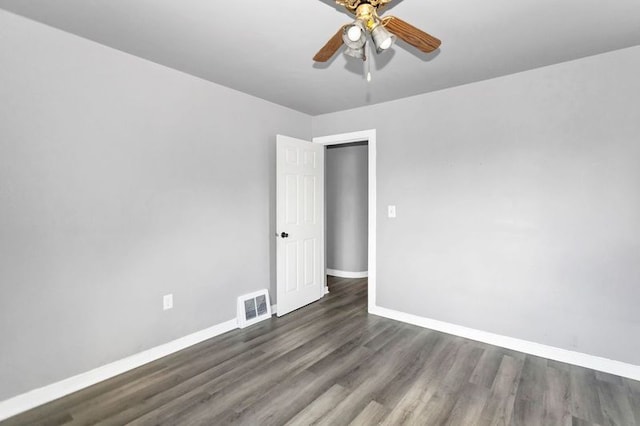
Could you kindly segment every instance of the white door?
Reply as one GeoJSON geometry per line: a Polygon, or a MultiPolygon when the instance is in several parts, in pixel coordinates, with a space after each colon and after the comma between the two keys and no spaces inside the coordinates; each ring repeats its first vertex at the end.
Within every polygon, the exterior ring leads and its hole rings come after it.
{"type": "Polygon", "coordinates": [[[324,146],[284,136],[278,135],[277,140],[277,261],[277,315],[281,316],[317,300],[324,296],[324,146]]]}

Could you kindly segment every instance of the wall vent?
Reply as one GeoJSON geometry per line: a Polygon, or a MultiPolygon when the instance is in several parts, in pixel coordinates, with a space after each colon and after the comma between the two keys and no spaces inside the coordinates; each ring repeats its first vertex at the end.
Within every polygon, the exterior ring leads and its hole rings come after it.
{"type": "Polygon", "coordinates": [[[244,328],[266,319],[272,318],[271,308],[268,291],[267,289],[238,297],[237,308],[237,318],[239,328],[244,328]]]}

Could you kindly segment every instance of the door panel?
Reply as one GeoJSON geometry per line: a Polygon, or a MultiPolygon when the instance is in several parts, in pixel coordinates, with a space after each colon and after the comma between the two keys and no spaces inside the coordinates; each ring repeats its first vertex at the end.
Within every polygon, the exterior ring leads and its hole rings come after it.
{"type": "Polygon", "coordinates": [[[316,210],[315,206],[316,200],[316,195],[315,191],[317,183],[314,176],[304,176],[304,220],[305,224],[313,225],[317,222],[315,216],[316,210]]]}
{"type": "Polygon", "coordinates": [[[315,265],[316,257],[316,239],[308,239],[304,241],[304,285],[308,286],[314,284],[315,277],[316,263],[315,265]]]}
{"type": "Polygon", "coordinates": [[[285,176],[286,182],[286,224],[291,225],[298,225],[298,176],[289,174],[285,176]]]}
{"type": "Polygon", "coordinates": [[[313,143],[278,135],[277,140],[277,233],[278,237],[277,252],[277,315],[281,316],[321,298],[324,293],[323,267],[324,259],[324,147],[313,143]]]}

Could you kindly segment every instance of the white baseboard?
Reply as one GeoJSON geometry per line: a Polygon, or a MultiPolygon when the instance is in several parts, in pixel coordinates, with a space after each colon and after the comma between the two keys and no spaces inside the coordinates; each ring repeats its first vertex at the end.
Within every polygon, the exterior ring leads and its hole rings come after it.
{"type": "Polygon", "coordinates": [[[343,278],[364,278],[368,277],[368,271],[357,272],[341,271],[342,270],[327,269],[326,271],[327,275],[343,278]]]}
{"type": "Polygon", "coordinates": [[[271,304],[271,311],[272,315],[278,314],[277,313],[277,304],[273,304],[272,306],[271,304]]]}
{"type": "Polygon", "coordinates": [[[237,319],[233,319],[164,344],[72,377],[28,392],[0,402],[0,421],[67,395],[113,377],[191,346],[216,336],[238,328],[237,319]]]}
{"type": "Polygon", "coordinates": [[[376,315],[426,328],[501,347],[553,360],[588,368],[599,371],[640,381],[640,366],[635,365],[587,354],[563,349],[505,336],[422,317],[377,306],[369,307],[369,313],[376,315]]]}

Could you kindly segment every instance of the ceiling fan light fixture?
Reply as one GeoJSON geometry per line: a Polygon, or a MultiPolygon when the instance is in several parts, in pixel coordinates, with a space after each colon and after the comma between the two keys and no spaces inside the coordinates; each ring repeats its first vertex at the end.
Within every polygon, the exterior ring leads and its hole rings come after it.
{"type": "Polygon", "coordinates": [[[390,33],[382,24],[378,24],[372,29],[371,33],[373,41],[376,47],[377,53],[380,53],[390,48],[393,44],[395,40],[395,36],[390,33]]]}
{"type": "Polygon", "coordinates": [[[344,27],[343,34],[343,41],[346,46],[352,49],[356,50],[362,48],[366,42],[366,34],[362,25],[361,21],[357,21],[353,24],[344,27]]]}
{"type": "MultiPolygon", "coordinates": [[[[424,53],[428,54],[440,48],[442,42],[437,38],[417,28],[395,16],[385,16],[381,18],[378,11],[395,0],[335,0],[336,3],[346,8],[349,13],[355,15],[355,20],[341,26],[337,31],[316,54],[313,58],[315,62],[327,62],[346,44],[349,49],[347,55],[361,58],[367,54],[363,52],[370,36],[378,54],[390,49],[397,38],[424,53]]],[[[322,0],[329,3],[331,0],[322,0]]]]}
{"type": "Polygon", "coordinates": [[[347,36],[349,40],[353,42],[357,42],[361,39],[363,34],[363,30],[361,26],[356,23],[354,23],[354,24],[347,27],[347,36]]]}
{"type": "Polygon", "coordinates": [[[359,48],[352,48],[348,46],[347,46],[344,52],[345,55],[359,59],[364,60],[362,61],[366,60],[366,56],[364,46],[363,46],[359,48]]]}

